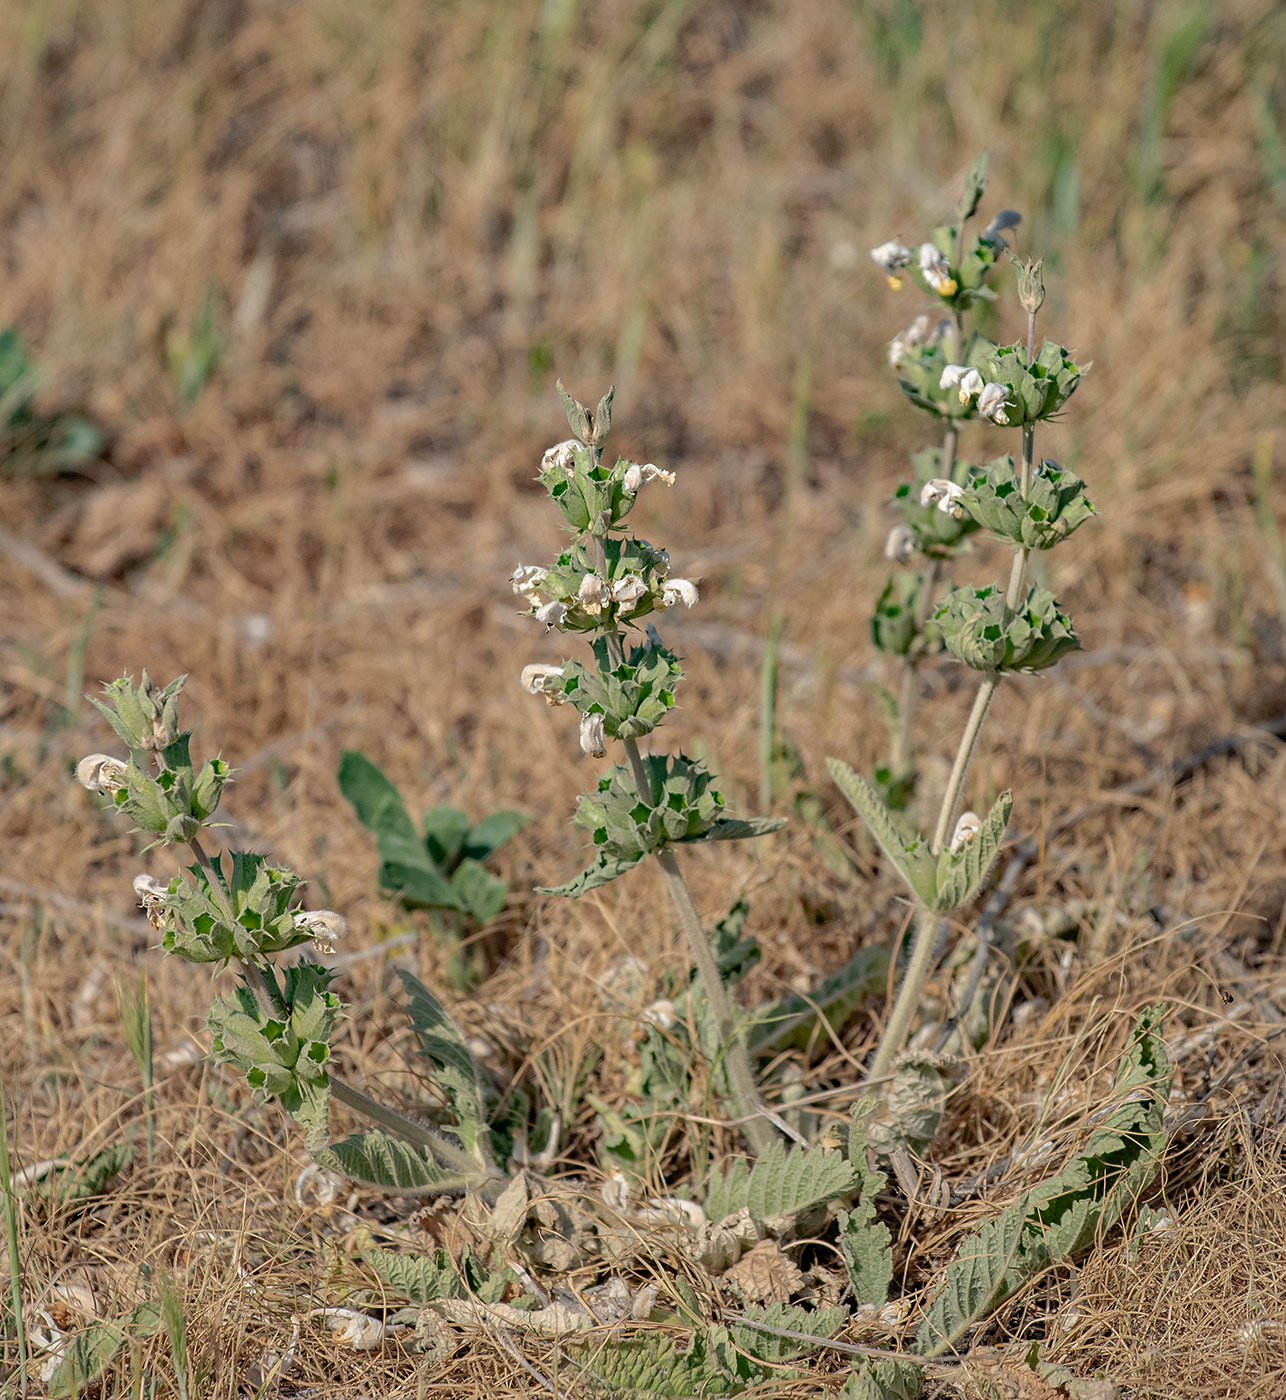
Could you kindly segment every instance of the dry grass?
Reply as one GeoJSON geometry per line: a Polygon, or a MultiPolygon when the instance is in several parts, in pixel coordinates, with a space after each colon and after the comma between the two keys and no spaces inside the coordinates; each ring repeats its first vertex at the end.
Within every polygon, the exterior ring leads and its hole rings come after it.
{"type": "MultiPolygon", "coordinates": [[[[257,844],[303,872],[371,943],[395,916],[374,894],[374,854],[333,780],[340,749],[361,748],[422,805],[520,806],[540,818],[517,842],[503,966],[459,1016],[498,1043],[505,1075],[543,1054],[529,1091],[566,1096],[593,1043],[608,1040],[596,978],[625,953],[646,955],[652,979],[683,956],[648,871],[573,906],[521,893],[578,868],[578,840],[565,819],[589,774],[567,723],[517,691],[518,667],[559,647],[514,618],[506,574],[552,553],[559,534],[530,481],[540,450],[561,435],[553,372],[586,398],[616,380],[619,450],[680,469],[678,486],[644,499],[640,528],[704,581],[702,607],[672,627],[691,674],[668,744],[703,743],[735,805],[753,810],[760,641],[775,601],[786,613],[784,715],[809,787],[846,823],[821,761],[830,752],[869,767],[880,751],[864,613],[880,582],[885,497],[925,433],[882,370],[883,343],[919,309],[865,264],[865,248],[943,216],[971,153],[992,149],[992,206],[1024,209],[1026,246],[1049,254],[1047,329],[1096,363],[1068,412],[1039,442],[1088,479],[1102,515],[1051,561],[1049,575],[1087,647],[1051,677],[1005,689],[971,776],[978,797],[1013,783],[1018,827],[1039,837],[1064,811],[1284,708],[1281,552],[1256,516],[1253,464],[1281,475],[1283,15],[1273,3],[1005,6],[967,20],[948,4],[704,0],[387,4],[29,0],[0,8],[0,325],[17,321],[51,373],[46,404],[89,412],[110,435],[105,459],[82,477],[0,479],[0,584],[10,601],[0,644],[0,929],[10,973],[0,985],[0,1059],[22,1163],[119,1139],[142,1111],[110,990],[111,978],[148,966],[159,1053],[201,1037],[207,974],[148,952],[128,890],[139,846],[69,782],[69,765],[106,735],[79,692],[125,671],[190,675],[186,708],[202,751],[220,750],[240,771],[226,806],[257,844]],[[190,410],[180,412],[168,360],[208,299],[224,341],[220,367],[190,410]],[[807,462],[791,473],[791,421],[807,411],[807,462]],[[263,615],[272,635],[255,644],[245,620],[263,615]]],[[[1132,1011],[1165,998],[1188,1095],[1235,1073],[1211,1100],[1221,1124],[1178,1142],[1165,1188],[1180,1227],[1137,1255],[1110,1239],[1079,1270],[1081,1322],[1055,1348],[1077,1370],[1104,1369],[1141,1396],[1280,1396],[1286,1383],[1282,1331],[1236,1340],[1244,1322],[1283,1320],[1280,1044],[1264,1043],[1286,1004],[1286,753],[1268,740],[1141,800],[1111,801],[1044,852],[1016,904],[1084,910],[1079,938],[1041,950],[1009,992],[1051,1003],[1017,1030],[1002,1019],[959,1090],[933,1156],[950,1181],[973,1175],[1025,1138],[1067,1052],[1078,1058],[1059,1112],[1070,1126],[1101,1098],[1132,1011]]],[[[87,1270],[109,1306],[129,1299],[142,1263],[179,1272],[205,1395],[234,1396],[263,1346],[284,1344],[290,1313],[345,1300],[357,1278],[352,1241],[289,1194],[303,1149],[283,1122],[198,1065],[166,1073],[158,1088],[159,1156],[100,1204],[28,1224],[30,1289],[87,1270]]],[[[783,839],[691,859],[701,912],[714,918],[745,888],[764,958],[751,992],[816,978],[899,925],[895,886],[834,871],[798,822],[783,839]]],[[[536,1385],[499,1344],[483,1340],[431,1373],[406,1356],[339,1349],[309,1323],[296,1382],[356,1396],[514,1394],[536,1385]]],[[[357,966],[341,989],[358,1014],[343,1053],[365,1074],[398,1082],[380,959],[357,966]]],[[[900,1267],[915,1281],[972,1221],[965,1211],[903,1221],[900,1267]]],[[[930,673],[923,734],[954,734],[967,705],[965,680],[946,665],[930,673]]],[[[1009,1314],[998,1331],[1038,1336],[1064,1278],[1009,1314]]],[[[804,1073],[821,1086],[852,1081],[851,1062],[820,1047],[804,1073]]],[[[877,1035],[878,1003],[847,1027],[844,1054],[859,1057],[877,1035]]],[[[580,1107],[567,1169],[593,1163],[592,1114],[580,1107]]],[[[619,1095],[628,1065],[612,1052],[592,1071],[595,1092],[619,1095]]],[[[164,1342],[153,1341],[147,1371],[169,1395],[164,1342]]],[[[966,565],[971,577],[1000,561],[985,544],[966,565]]],[[[426,937],[417,961],[433,980],[440,955],[426,937]]],[[[1019,309],[1004,298],[998,333],[1015,334],[1019,309]]]]}

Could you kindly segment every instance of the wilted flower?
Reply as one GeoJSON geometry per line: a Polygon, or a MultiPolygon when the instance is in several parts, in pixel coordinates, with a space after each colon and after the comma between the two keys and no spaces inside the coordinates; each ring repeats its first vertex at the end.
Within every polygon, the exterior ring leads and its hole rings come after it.
{"type": "Polygon", "coordinates": [[[168,896],[168,884],[148,874],[142,873],[134,877],[132,885],[137,898],[145,908],[164,902],[168,896]]]}
{"type": "Polygon", "coordinates": [[[888,241],[870,250],[870,256],[873,262],[884,269],[889,286],[895,290],[902,286],[902,279],[896,275],[897,270],[908,265],[912,260],[912,250],[896,241],[888,241]]]}
{"type": "Polygon", "coordinates": [[[115,794],[122,786],[127,767],[126,763],[109,755],[98,753],[85,757],[77,764],[76,779],[90,791],[106,795],[115,794]]]}
{"type": "Polygon", "coordinates": [[[577,591],[577,597],[583,610],[590,615],[598,615],[610,600],[609,586],[597,573],[589,573],[584,576],[577,591]]]}
{"type": "Polygon", "coordinates": [[[677,1019],[677,1009],[673,1001],[663,997],[653,1002],[643,1009],[641,1013],[642,1018],[662,1030],[668,1030],[673,1027],[677,1019]]]}
{"type": "Polygon", "coordinates": [[[985,382],[975,368],[953,364],[945,367],[940,378],[939,389],[957,388],[961,404],[967,405],[972,397],[981,393],[985,382]]]}
{"type": "Polygon", "coordinates": [[[904,524],[898,524],[891,529],[885,543],[884,552],[885,558],[898,564],[907,564],[911,557],[915,542],[914,532],[904,524]]]}
{"type": "Polygon", "coordinates": [[[568,610],[567,604],[559,600],[553,600],[539,607],[534,614],[536,618],[550,628],[560,627],[568,610]]]}
{"type": "Polygon", "coordinates": [[[611,585],[611,597],[613,602],[629,607],[647,595],[649,590],[646,582],[640,575],[628,574],[611,585]]]}
{"type": "Polygon", "coordinates": [[[921,273],[928,285],[939,295],[945,298],[954,295],[958,287],[956,280],[951,276],[951,265],[932,242],[926,242],[921,245],[919,252],[919,265],[921,273]]]}
{"type": "Polygon", "coordinates": [[[574,473],[574,452],[584,446],[578,439],[567,439],[546,450],[542,457],[541,464],[542,472],[554,467],[560,468],[570,478],[574,473]]]}
{"type": "Polygon", "coordinates": [[[1007,386],[997,383],[987,383],[980,392],[977,407],[981,415],[1000,425],[1007,425],[1009,421],[1003,406],[1009,401],[1009,390],[1007,386]]]}
{"type": "Polygon", "coordinates": [[[920,505],[926,507],[936,505],[939,510],[958,519],[964,519],[964,509],[957,503],[963,494],[963,488],[952,481],[938,478],[928,481],[921,490],[920,505]]]}
{"type": "Polygon", "coordinates": [[[580,749],[587,755],[601,758],[605,753],[605,739],[604,718],[602,714],[591,712],[582,716],[579,728],[580,749]]]}
{"type": "Polygon", "coordinates": [[[698,588],[694,582],[685,578],[672,578],[667,580],[663,586],[661,605],[663,609],[682,603],[689,608],[693,607],[699,600],[698,588]]]}
{"type": "Polygon", "coordinates": [[[530,602],[535,602],[536,591],[547,576],[547,570],[539,566],[518,564],[510,577],[514,593],[525,598],[530,602]]]}
{"type": "Polygon", "coordinates": [[[972,811],[965,811],[958,820],[950,844],[949,849],[954,855],[973,842],[982,826],[982,822],[978,814],[972,811]]]}
{"type": "Polygon", "coordinates": [[[343,1307],[326,1307],[311,1310],[309,1318],[320,1317],[338,1340],[351,1346],[356,1350],[373,1350],[383,1343],[385,1327],[381,1320],[359,1311],[343,1307]]]}
{"type": "Polygon", "coordinates": [[[336,944],[346,936],[348,929],[347,922],[343,916],[331,910],[307,911],[295,911],[293,922],[295,926],[308,932],[317,952],[327,955],[336,953],[336,944]]]}
{"type": "Polygon", "coordinates": [[[1007,247],[1009,242],[1002,236],[1002,231],[1016,228],[1022,221],[1022,216],[1018,211],[1006,209],[998,212],[989,223],[981,235],[983,241],[996,245],[1007,247]]]}
{"type": "Polygon", "coordinates": [[[521,685],[530,694],[544,696],[548,703],[556,705],[566,702],[561,687],[563,677],[562,667],[544,663],[533,663],[524,667],[521,673],[521,685]]]}
{"type": "Polygon", "coordinates": [[[624,475],[623,484],[625,491],[631,494],[636,494],[641,486],[655,480],[660,480],[671,486],[675,483],[676,475],[673,471],[665,471],[652,464],[631,464],[624,475]]]}

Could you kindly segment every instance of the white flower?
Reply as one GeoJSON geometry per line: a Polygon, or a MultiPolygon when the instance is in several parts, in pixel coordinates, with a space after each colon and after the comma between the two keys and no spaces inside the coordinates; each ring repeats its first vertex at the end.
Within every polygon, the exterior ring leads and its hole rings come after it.
{"type": "Polygon", "coordinates": [[[524,667],[521,673],[521,684],[524,690],[533,695],[543,695],[549,704],[558,705],[566,701],[561,689],[561,682],[563,678],[562,667],[544,663],[533,663],[524,667]]]}
{"type": "Polygon", "coordinates": [[[893,526],[887,537],[884,549],[884,557],[894,563],[907,564],[911,557],[915,541],[914,533],[904,523],[893,526]]]}
{"type": "Polygon", "coordinates": [[[90,791],[106,795],[115,794],[122,786],[127,766],[125,762],[105,754],[98,753],[87,756],[78,763],[76,770],[76,779],[90,791]]]}
{"type": "Polygon", "coordinates": [[[671,999],[662,998],[650,1004],[641,1011],[642,1018],[646,1021],[655,1025],[662,1030],[669,1030],[677,1021],[677,1008],[671,999]]]}
{"type": "Polygon", "coordinates": [[[972,397],[980,393],[985,385],[980,374],[975,368],[953,364],[945,367],[940,378],[939,389],[946,389],[954,387],[958,389],[960,403],[967,405],[972,397]]]}
{"type": "Polygon", "coordinates": [[[902,279],[896,275],[897,271],[911,262],[913,255],[911,249],[895,241],[890,240],[870,250],[870,256],[873,262],[884,269],[890,287],[896,290],[901,287],[902,279]]]}
{"type": "Polygon", "coordinates": [[[1003,406],[1009,401],[1009,390],[1007,386],[997,383],[986,383],[980,392],[977,405],[978,412],[983,416],[1000,425],[1007,425],[1009,421],[1003,406]]]}
{"type": "Polygon", "coordinates": [[[553,600],[537,608],[534,616],[549,628],[560,628],[568,610],[567,604],[559,600],[553,600]]]}
{"type": "Polygon", "coordinates": [[[967,811],[959,817],[949,848],[952,854],[957,853],[973,842],[982,826],[982,822],[978,814],[972,811],[967,811]]]}
{"type": "Polygon", "coordinates": [[[941,321],[935,326],[927,314],[921,314],[915,318],[911,325],[891,342],[888,356],[890,367],[897,369],[910,350],[922,346],[932,347],[940,339],[943,326],[950,328],[952,323],[948,321],[941,321]]]}
{"type": "Polygon", "coordinates": [[[1009,242],[1002,236],[1002,231],[1016,228],[1022,221],[1022,215],[1017,211],[1006,209],[999,212],[993,217],[981,235],[982,240],[989,243],[1007,247],[1009,242]]]}
{"type": "Polygon", "coordinates": [[[547,570],[539,566],[519,564],[510,576],[513,592],[532,603],[536,602],[536,591],[547,576],[547,570]]]}
{"type": "Polygon", "coordinates": [[[692,581],[685,578],[672,578],[667,580],[663,586],[661,608],[668,608],[680,603],[691,609],[698,601],[699,597],[697,585],[692,581]]]}
{"type": "Polygon", "coordinates": [[[587,755],[595,757],[605,756],[605,741],[604,718],[602,714],[590,712],[582,716],[579,728],[579,738],[582,751],[587,755]]]}
{"type": "Polygon", "coordinates": [[[144,873],[134,877],[132,884],[137,900],[146,908],[151,909],[166,902],[169,891],[168,884],[144,873]]]}
{"type": "Polygon", "coordinates": [[[336,944],[346,936],[348,931],[347,922],[343,916],[331,910],[307,911],[300,910],[295,912],[292,921],[295,927],[308,931],[317,952],[327,955],[336,953],[336,944]]]}
{"type": "Polygon", "coordinates": [[[641,486],[658,479],[671,486],[675,484],[676,474],[672,471],[665,471],[652,464],[631,464],[627,470],[623,479],[623,485],[626,492],[632,495],[637,493],[641,486]]]}
{"type": "Polygon", "coordinates": [[[574,452],[584,446],[578,439],[569,439],[561,442],[546,450],[541,459],[541,472],[547,471],[553,467],[560,468],[570,479],[574,474],[574,452]]]}
{"type": "Polygon", "coordinates": [[[957,291],[958,285],[955,279],[951,277],[951,265],[932,242],[924,242],[919,249],[919,267],[922,275],[930,287],[941,296],[950,297],[957,291]]]}
{"type": "Polygon", "coordinates": [[[577,591],[577,597],[583,610],[590,615],[598,615],[611,599],[607,583],[596,573],[589,573],[584,576],[577,591]]]}
{"type": "Polygon", "coordinates": [[[628,574],[611,585],[611,597],[613,602],[627,606],[635,603],[648,594],[648,585],[640,575],[628,574]]]}
{"type": "Polygon", "coordinates": [[[944,479],[932,479],[923,486],[920,497],[920,504],[924,507],[936,505],[939,510],[958,519],[964,519],[964,509],[957,504],[963,493],[963,488],[951,481],[944,479]]]}

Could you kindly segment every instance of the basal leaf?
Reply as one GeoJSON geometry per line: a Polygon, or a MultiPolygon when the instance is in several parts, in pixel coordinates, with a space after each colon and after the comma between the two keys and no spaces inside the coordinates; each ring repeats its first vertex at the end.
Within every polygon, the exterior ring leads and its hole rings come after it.
{"type": "Polygon", "coordinates": [[[431,861],[445,873],[453,870],[461,856],[463,846],[470,829],[470,823],[465,813],[449,805],[442,805],[424,810],[423,817],[425,845],[431,861]]]}
{"type": "Polygon", "coordinates": [[[317,1163],[350,1179],[395,1194],[432,1194],[463,1189],[477,1183],[477,1178],[446,1172],[424,1153],[377,1129],[322,1146],[312,1147],[312,1155],[317,1163]]]}
{"type": "Polygon", "coordinates": [[[646,854],[630,857],[608,857],[600,855],[597,861],[566,884],[555,887],[537,887],[538,893],[576,898],[594,889],[604,886],[641,863],[646,854]]]}
{"type": "Polygon", "coordinates": [[[763,1058],[789,1048],[803,1048],[818,1025],[819,1011],[837,1033],[866,998],[884,990],[887,982],[888,949],[881,945],[873,945],[858,951],[841,969],[826,978],[816,992],[806,999],[798,995],[789,996],[756,1012],[757,1027],[752,1034],[749,1050],[752,1056],[763,1058]]]}
{"type": "Polygon", "coordinates": [[[792,1146],[788,1153],[781,1140],[775,1140],[751,1168],[744,1158],[735,1158],[726,1173],[712,1171],[705,1210],[712,1221],[718,1221],[744,1206],[760,1219],[795,1212],[846,1194],[856,1185],[856,1173],[842,1153],[815,1147],[792,1146]]]}
{"type": "Polygon", "coordinates": [[[429,1062],[457,1118],[481,1126],[486,1123],[484,1082],[480,1068],[459,1028],[436,997],[411,972],[399,967],[398,971],[407,999],[404,1009],[410,1021],[419,1046],[419,1054],[429,1062]]]}
{"type": "MultiPolygon", "coordinates": [[[[380,870],[380,886],[408,908],[449,909],[467,912],[466,901],[449,880],[427,864],[406,864],[386,859],[380,870]]],[[[423,850],[417,838],[416,846],[423,850]]]]}
{"type": "Polygon", "coordinates": [[[384,1249],[370,1249],[362,1257],[389,1290],[412,1303],[423,1305],[441,1298],[463,1296],[464,1290],[447,1252],[439,1248],[427,1254],[407,1255],[384,1249]]]}
{"type": "Polygon", "coordinates": [[[480,861],[465,856],[452,873],[451,883],[466,905],[470,916],[479,923],[485,923],[502,910],[509,889],[507,882],[486,868],[480,861]]]}
{"type": "Polygon", "coordinates": [[[960,1245],[955,1259],[945,1271],[941,1288],[927,1309],[916,1335],[916,1351],[925,1356],[933,1356],[952,1348],[963,1335],[1018,1286],[1021,1279],[1014,1267],[1019,1251],[1025,1212],[1011,1207],[960,1245]]]}
{"type": "Polygon", "coordinates": [[[763,1323],[774,1328],[806,1333],[825,1339],[833,1338],[850,1318],[849,1310],[843,1307],[830,1307],[813,1310],[788,1304],[775,1303],[765,1306],[747,1306],[741,1318],[733,1323],[731,1331],[734,1342],[753,1357],[770,1362],[789,1361],[813,1347],[809,1342],[775,1336],[756,1327],[754,1323],[763,1323]]]}
{"type": "Polygon", "coordinates": [[[887,1361],[864,1360],[856,1364],[843,1390],[836,1393],[836,1400],[919,1400],[923,1393],[923,1373],[913,1363],[891,1359],[887,1361]]]}
{"type": "Polygon", "coordinates": [[[532,818],[520,812],[508,810],[493,813],[472,827],[468,832],[462,852],[464,856],[478,860],[485,860],[501,846],[511,839],[518,831],[531,822],[532,818]]]}
{"type": "Polygon", "coordinates": [[[340,791],[353,807],[360,822],[378,838],[385,835],[395,835],[418,841],[418,834],[395,786],[375,764],[357,751],[344,750],[338,772],[340,791]]]}

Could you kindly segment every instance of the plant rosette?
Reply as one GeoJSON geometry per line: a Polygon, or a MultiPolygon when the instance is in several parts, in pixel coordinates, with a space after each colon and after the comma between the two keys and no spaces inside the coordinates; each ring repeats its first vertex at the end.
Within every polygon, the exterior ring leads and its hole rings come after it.
{"type": "Polygon", "coordinates": [[[248,961],[292,948],[310,940],[314,935],[296,919],[295,901],[303,882],[293,871],[270,866],[262,855],[235,851],[231,856],[231,875],[224,876],[222,857],[212,861],[222,889],[215,891],[206,870],[199,866],[190,867],[191,882],[175,876],[154,911],[163,929],[162,947],[189,961],[201,963],[248,961]]]}
{"type": "Polygon", "coordinates": [[[1047,458],[1032,471],[1027,500],[1023,499],[1012,457],[1006,456],[993,460],[984,467],[972,469],[958,502],[977,523],[997,537],[1019,547],[1045,551],[1069,536],[1096,512],[1092,502],[1085,496],[1085,484],[1070,470],[1047,458]]]}
{"type": "Polygon", "coordinates": [[[643,645],[632,647],[626,660],[613,668],[606,639],[597,637],[592,643],[596,666],[589,668],[574,660],[563,662],[561,688],[564,700],[574,706],[581,715],[602,715],[605,736],[616,738],[639,738],[651,732],[675,705],[674,688],[684,674],[674,653],[650,637],[643,645]]]}
{"type": "Polygon", "coordinates": [[[1081,646],[1069,619],[1060,609],[1050,591],[1034,585],[1018,608],[1012,611],[1006,607],[1004,590],[994,585],[980,588],[962,587],[952,589],[939,604],[933,615],[948,649],[956,659],[973,668],[993,673],[1001,671],[1031,673],[1046,668],[1081,646]]]}
{"type": "Polygon", "coordinates": [[[697,586],[691,580],[669,577],[669,553],[653,547],[648,541],[631,537],[615,538],[609,536],[600,540],[606,561],[606,577],[598,572],[585,543],[577,543],[560,555],[551,568],[519,565],[510,578],[514,591],[529,603],[528,614],[562,631],[593,632],[619,624],[633,625],[649,614],[681,603],[691,608],[698,600],[697,586]]]}
{"type": "Polygon", "coordinates": [[[988,339],[974,331],[966,340],[963,354],[956,357],[954,337],[938,337],[933,340],[908,347],[899,359],[896,369],[900,389],[912,403],[943,420],[964,421],[978,417],[976,395],[961,394],[958,382],[943,379],[949,366],[976,369],[984,381],[988,376],[984,366],[993,358],[996,346],[988,339]]]}
{"type": "Polygon", "coordinates": [[[696,839],[711,831],[725,811],[724,796],[714,788],[714,777],[698,762],[681,755],[650,755],[642,760],[650,788],[651,805],[641,799],[631,769],[619,764],[600,776],[596,793],[582,796],[573,821],[591,831],[592,840],[602,853],[616,859],[634,860],[658,850],[667,843],[696,839]]]}
{"type": "MultiPolygon", "coordinates": [[[[890,502],[900,511],[904,522],[913,535],[915,547],[927,555],[937,558],[949,558],[966,537],[979,529],[979,523],[968,514],[957,515],[940,509],[934,504],[922,505],[920,501],[921,489],[930,479],[942,479],[942,450],[935,447],[914,454],[912,459],[917,479],[913,482],[903,482],[897,488],[890,502]]],[[[948,479],[962,487],[976,467],[968,461],[956,459],[948,479]]]]}
{"type": "Polygon", "coordinates": [[[919,573],[900,572],[890,576],[878,600],[870,621],[871,640],[877,649],[891,655],[906,656],[922,656],[941,649],[941,634],[934,623],[926,623],[924,627],[917,626],[918,604],[925,577],[919,573]]]}
{"type": "Polygon", "coordinates": [[[989,385],[998,384],[1008,391],[1000,409],[988,415],[999,425],[1024,426],[1055,416],[1075,390],[1082,375],[1090,367],[1076,364],[1063,346],[1045,339],[1034,362],[1029,366],[1024,342],[996,347],[980,361],[978,368],[989,385]]]}

